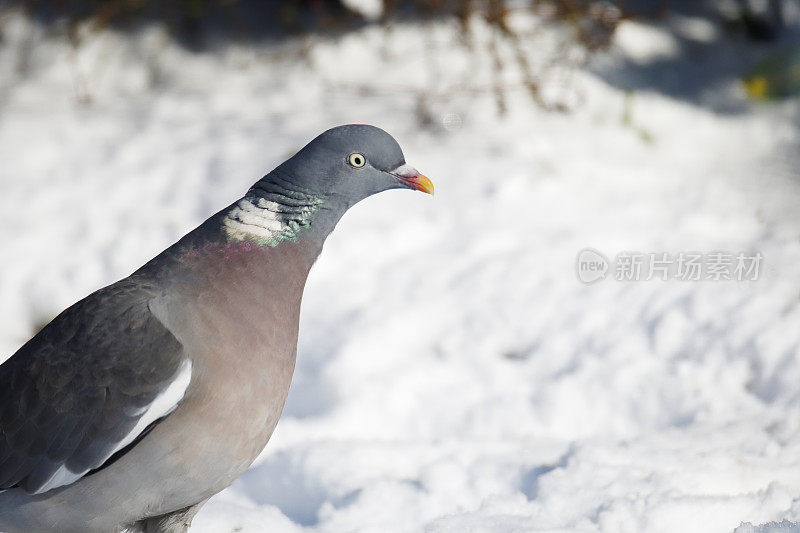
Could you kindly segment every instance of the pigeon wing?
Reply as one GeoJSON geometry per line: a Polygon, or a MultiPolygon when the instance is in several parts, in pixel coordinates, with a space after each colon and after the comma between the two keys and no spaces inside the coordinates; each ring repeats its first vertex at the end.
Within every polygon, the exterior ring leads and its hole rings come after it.
{"type": "Polygon", "coordinates": [[[0,367],[0,491],[18,486],[30,493],[38,494],[74,482],[127,452],[152,426],[172,411],[185,394],[191,375],[191,363],[185,356],[181,344],[150,310],[149,301],[160,292],[156,288],[128,278],[96,292],[61,313],[0,367]]]}

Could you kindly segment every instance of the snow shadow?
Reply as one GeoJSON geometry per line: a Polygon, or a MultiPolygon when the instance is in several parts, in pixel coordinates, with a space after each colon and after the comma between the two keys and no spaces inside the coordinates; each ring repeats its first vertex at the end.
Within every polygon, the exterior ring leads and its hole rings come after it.
{"type": "Polygon", "coordinates": [[[299,525],[306,526],[315,526],[319,521],[319,511],[326,502],[337,508],[345,506],[354,501],[358,494],[358,490],[341,495],[334,494],[322,481],[319,477],[313,475],[308,467],[306,454],[293,451],[282,451],[269,456],[263,463],[246,471],[233,485],[233,489],[247,497],[258,505],[271,505],[279,508],[283,514],[299,525]]]}
{"type": "MultiPolygon", "coordinates": [[[[751,30],[738,19],[731,19],[720,11],[719,3],[690,0],[670,1],[669,13],[652,13],[653,18],[635,17],[638,22],[652,22],[653,31],[663,31],[670,41],[668,46],[647,57],[628,57],[612,64],[596,65],[594,72],[613,86],[630,91],[655,91],[686,102],[707,107],[719,113],[738,114],[746,112],[750,105],[736,88],[740,81],[759,60],[788,46],[795,45],[800,38],[800,26],[796,20],[788,20],[782,29],[775,28],[775,35],[768,39],[758,39],[750,35],[751,30]]],[[[634,2],[630,9],[639,15],[644,10],[638,11],[634,2]]],[[[638,49],[640,38],[629,44],[638,49]]]]}

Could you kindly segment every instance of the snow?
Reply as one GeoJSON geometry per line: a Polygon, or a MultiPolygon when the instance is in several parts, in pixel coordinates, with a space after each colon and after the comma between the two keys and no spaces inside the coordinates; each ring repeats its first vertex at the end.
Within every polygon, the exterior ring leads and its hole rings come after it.
{"type": "MultiPolygon", "coordinates": [[[[767,533],[798,531],[800,518],[800,322],[798,136],[798,103],[750,105],[734,80],[705,88],[700,101],[611,85],[602,71],[628,60],[641,63],[678,54],[673,35],[659,26],[624,22],[611,49],[591,68],[539,70],[543,84],[569,96],[570,113],[547,112],[531,101],[512,65],[501,73],[508,113],[498,117],[491,57],[481,46],[472,52],[458,44],[458,27],[442,22],[363,29],[334,41],[313,36],[286,44],[230,45],[199,55],[172,44],[158,26],[129,37],[84,29],[75,48],[15,15],[6,17],[0,54],[0,240],[0,353],[10,355],[45,321],[82,296],[129,273],[212,213],[241,196],[254,181],[315,135],[333,124],[371,122],[396,135],[411,164],[433,179],[436,197],[392,191],[359,204],[343,219],[311,273],[303,304],[298,364],[287,406],[272,440],[251,469],[198,513],[193,532],[323,531],[404,532],[521,531],[767,533]],[[615,281],[584,285],[575,276],[574,258],[588,246],[611,257],[620,252],[761,251],[765,266],[759,280],[747,282],[615,281]],[[736,112],[720,112],[710,97],[734,106],[736,112]]],[[[529,43],[542,66],[557,47],[554,35],[545,31],[529,43]]],[[[670,22],[703,41],[714,39],[713,28],[686,18],[670,22]]],[[[706,55],[705,69],[730,65],[736,52],[706,55]]],[[[478,25],[476,39],[490,34],[478,25]]]]}

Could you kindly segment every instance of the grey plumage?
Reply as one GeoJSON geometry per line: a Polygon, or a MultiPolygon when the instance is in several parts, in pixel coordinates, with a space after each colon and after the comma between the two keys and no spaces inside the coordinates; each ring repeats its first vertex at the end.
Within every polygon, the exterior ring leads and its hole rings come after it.
{"type": "Polygon", "coordinates": [[[396,141],[373,126],[349,125],[328,130],[255,184],[243,198],[217,214],[127,278],[97,291],[64,311],[0,367],[0,521],[0,531],[119,531],[125,528],[144,531],[183,531],[204,501],[233,481],[253,460],[270,438],[286,397],[295,359],[300,302],[306,277],[325,240],[345,211],[358,201],[383,190],[403,187],[433,192],[429,180],[407,165],[396,141]]]}
{"type": "Polygon", "coordinates": [[[115,447],[133,429],[141,415],[140,411],[165,389],[180,364],[182,348],[179,342],[149,311],[146,303],[159,292],[146,281],[132,277],[98,291],[64,311],[0,367],[0,460],[0,490],[19,486],[31,493],[39,492],[59,468],[65,466],[73,473],[86,472],[100,467],[111,455],[115,447]]]}

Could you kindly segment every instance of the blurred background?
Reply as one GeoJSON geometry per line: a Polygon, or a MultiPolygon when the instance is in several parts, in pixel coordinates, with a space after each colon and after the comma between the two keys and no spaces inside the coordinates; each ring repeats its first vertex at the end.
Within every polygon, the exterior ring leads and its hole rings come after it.
{"type": "Polygon", "coordinates": [[[395,135],[410,162],[434,180],[436,197],[394,191],[370,199],[346,214],[311,274],[303,303],[298,363],[286,409],[268,448],[245,475],[201,510],[193,532],[299,532],[303,531],[446,532],[476,531],[699,532],[775,533],[800,531],[800,166],[800,2],[793,0],[534,0],[180,0],[0,0],[0,360],[9,356],[55,314],[95,289],[124,277],[207,217],[242,195],[252,183],[323,130],[342,123],[373,123],[395,135]],[[647,271],[624,281],[623,257],[691,254],[706,260],[699,280],[681,278],[675,262],[662,278],[647,271]],[[747,276],[711,276],[711,256],[761,257],[758,271],[747,276]],[[608,270],[590,284],[582,280],[578,254],[590,247],[608,270]]]}

